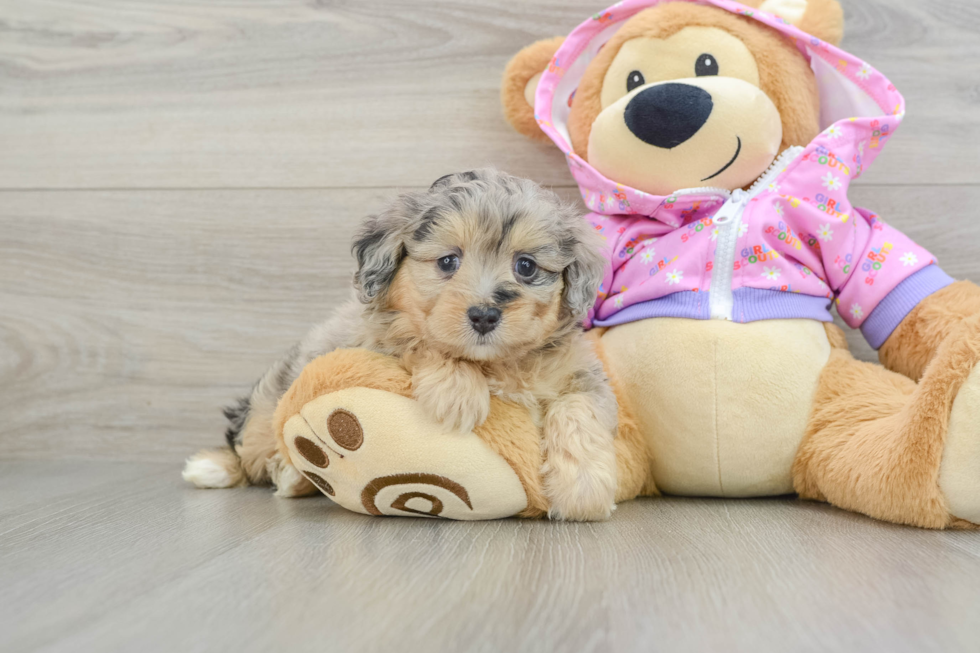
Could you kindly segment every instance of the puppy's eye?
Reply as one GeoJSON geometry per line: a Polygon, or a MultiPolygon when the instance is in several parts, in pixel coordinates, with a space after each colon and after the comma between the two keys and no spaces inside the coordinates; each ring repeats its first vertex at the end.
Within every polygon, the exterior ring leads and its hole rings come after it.
{"type": "Polygon", "coordinates": [[[460,262],[458,255],[447,255],[437,260],[437,265],[440,270],[445,273],[453,273],[459,268],[460,262]]]}
{"type": "Polygon", "coordinates": [[[627,92],[630,92],[636,88],[645,84],[645,79],[642,73],[635,69],[634,71],[630,72],[627,79],[627,92]]]}
{"type": "Polygon", "coordinates": [[[715,76],[719,74],[719,68],[718,63],[714,56],[705,52],[699,56],[695,65],[695,70],[696,76],[715,76]]]}
{"type": "Polygon", "coordinates": [[[533,276],[537,269],[536,263],[530,259],[521,257],[515,264],[515,272],[518,277],[525,278],[529,278],[533,276]]]}

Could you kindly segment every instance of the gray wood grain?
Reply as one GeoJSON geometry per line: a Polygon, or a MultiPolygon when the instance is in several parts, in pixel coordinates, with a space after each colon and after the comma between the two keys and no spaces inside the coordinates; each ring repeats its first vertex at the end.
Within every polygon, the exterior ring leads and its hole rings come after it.
{"type": "MultiPolygon", "coordinates": [[[[980,542],[974,533],[934,533],[883,524],[822,505],[795,501],[643,500],[623,504],[608,524],[577,525],[508,521],[468,524],[363,517],[335,507],[325,498],[275,500],[267,490],[195,491],[179,480],[180,458],[221,441],[220,406],[247,388],[264,367],[347,294],[352,265],[347,246],[357,221],[403,187],[423,187],[446,172],[491,164],[557,187],[568,199],[577,196],[562,158],[553,147],[526,143],[504,124],[497,97],[502,66],[522,45],[569,30],[604,4],[593,0],[308,2],[304,0],[0,0],[0,650],[7,651],[556,651],[975,651],[980,633],[980,542]]],[[[980,37],[980,5],[974,0],[845,0],[847,49],[884,71],[906,96],[909,111],[902,128],[852,192],[854,202],[873,209],[931,250],[954,277],[980,279],[980,37]]],[[[873,353],[854,331],[849,340],[857,356],[871,361],[873,353]]]]}
{"type": "MultiPolygon", "coordinates": [[[[0,457],[33,458],[46,455],[149,461],[180,458],[202,447],[220,444],[223,420],[218,409],[240,394],[314,322],[324,318],[350,291],[349,240],[357,223],[367,212],[379,210],[396,189],[299,191],[183,191],[5,192],[0,207],[0,398],[0,457]]],[[[950,275],[980,279],[976,223],[964,219],[964,207],[980,206],[980,189],[973,186],[946,186],[940,194],[928,186],[896,188],[863,185],[852,193],[856,204],[867,206],[932,250],[950,275]]],[[[856,355],[872,361],[876,357],[856,331],[849,334],[856,355]]],[[[565,198],[574,199],[575,190],[560,189],[565,198]]]]}
{"type": "MultiPolygon", "coordinates": [[[[96,3],[73,0],[1,0],[0,19],[0,188],[364,187],[425,184],[449,169],[467,169],[489,163],[552,184],[568,184],[569,176],[555,147],[526,143],[504,124],[498,101],[499,79],[507,58],[535,39],[566,33],[604,5],[593,0],[498,3],[491,0],[357,3],[243,0],[175,2],[163,0],[106,0],[96,3]]],[[[977,108],[980,50],[978,7],[972,0],[853,0],[845,1],[848,25],[845,47],[883,70],[908,98],[908,119],[867,177],[872,184],[975,183],[980,160],[980,113],[977,108]]]]}
{"type": "Polygon", "coordinates": [[[980,542],[973,533],[937,533],[883,524],[822,505],[785,499],[728,501],[671,499],[641,500],[622,505],[609,523],[583,525],[511,520],[470,524],[407,518],[371,518],[344,511],[324,498],[277,500],[264,490],[201,491],[182,486],[175,465],[88,463],[0,463],[0,649],[10,653],[25,651],[538,651],[972,651],[980,631],[975,612],[980,596],[980,542]]]}

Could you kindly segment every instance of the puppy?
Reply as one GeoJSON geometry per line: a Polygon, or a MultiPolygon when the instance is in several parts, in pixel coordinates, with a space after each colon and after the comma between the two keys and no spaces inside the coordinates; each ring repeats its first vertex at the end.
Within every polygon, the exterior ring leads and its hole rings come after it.
{"type": "Polygon", "coordinates": [[[316,326],[257,382],[249,396],[227,411],[229,449],[202,452],[188,460],[183,478],[202,488],[273,482],[282,497],[313,493],[317,489],[276,453],[272,417],[278,401],[308,362],[336,348],[362,347],[399,357],[412,375],[414,396],[433,417],[465,433],[488,418],[491,394],[527,406],[542,432],[544,490],[550,502],[552,519],[587,520],[608,518],[615,506],[616,466],[613,440],[617,429],[617,403],[598,359],[583,334],[581,321],[595,299],[604,269],[597,236],[578,212],[532,182],[487,168],[440,177],[427,191],[403,194],[381,214],[368,218],[352,244],[358,267],[354,279],[355,296],[328,321],[316,326]]]}

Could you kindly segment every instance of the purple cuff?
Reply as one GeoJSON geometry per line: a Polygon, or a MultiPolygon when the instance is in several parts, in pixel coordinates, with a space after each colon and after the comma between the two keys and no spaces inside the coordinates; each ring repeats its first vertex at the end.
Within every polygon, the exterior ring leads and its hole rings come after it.
{"type": "Polygon", "coordinates": [[[878,350],[907,315],[926,297],[955,281],[936,265],[932,264],[921,269],[905,279],[880,301],[860,327],[863,335],[873,349],[878,350]]]}

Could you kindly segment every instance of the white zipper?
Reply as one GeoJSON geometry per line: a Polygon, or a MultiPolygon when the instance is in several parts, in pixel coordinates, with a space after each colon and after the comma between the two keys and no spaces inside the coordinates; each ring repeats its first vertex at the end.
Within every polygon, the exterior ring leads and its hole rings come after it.
{"type": "Polygon", "coordinates": [[[709,303],[710,319],[732,320],[733,305],[732,279],[738,228],[745,205],[751,197],[748,192],[737,188],[714,216],[713,221],[718,230],[716,253],[713,265],[709,293],[709,303]]]}
{"type": "Polygon", "coordinates": [[[715,195],[727,198],[731,195],[731,191],[717,187],[696,187],[692,188],[687,188],[676,191],[671,195],[675,196],[688,195],[694,194],[715,195]]]}
{"type": "Polygon", "coordinates": [[[718,230],[716,252],[713,264],[709,294],[709,314],[712,319],[733,320],[733,295],[732,282],[738,233],[744,210],[750,201],[770,184],[782,171],[788,161],[796,157],[803,151],[803,147],[793,146],[785,150],[753,184],[748,191],[737,189],[728,194],[728,198],[712,219],[718,230]]]}

